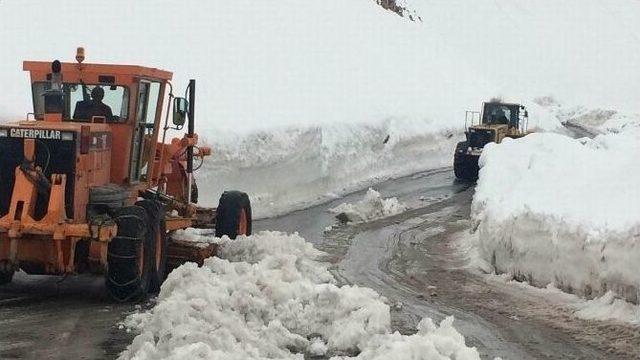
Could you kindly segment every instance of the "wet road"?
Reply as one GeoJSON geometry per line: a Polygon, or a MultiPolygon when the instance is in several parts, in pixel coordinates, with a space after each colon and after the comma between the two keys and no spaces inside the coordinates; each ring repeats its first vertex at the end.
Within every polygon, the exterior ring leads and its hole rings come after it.
{"type": "MultiPolygon", "coordinates": [[[[487,281],[486,277],[463,270],[464,260],[452,245],[454,239],[469,227],[468,216],[473,190],[468,184],[454,182],[451,169],[440,169],[382,183],[374,187],[385,197],[396,196],[412,209],[397,216],[361,225],[328,227],[337,223],[327,210],[344,202],[356,202],[362,198],[364,190],[331,202],[276,218],[257,221],[253,226],[256,231],[265,230],[296,231],[319,248],[327,252],[336,276],[344,282],[370,287],[387,297],[393,305],[392,319],[394,327],[403,333],[412,333],[421,317],[428,316],[438,321],[451,314],[456,317],[455,325],[466,337],[469,344],[477,347],[484,357],[500,356],[504,359],[532,359],[545,358],[566,359],[635,358],[640,347],[640,330],[608,323],[590,323],[574,318],[568,310],[541,297],[523,292],[503,284],[487,281]]],[[[56,277],[30,277],[18,275],[14,283],[0,289],[0,359],[114,359],[134,337],[116,326],[136,306],[112,304],[103,297],[103,279],[94,277],[71,277],[62,282],[56,277]]]]}
{"type": "Polygon", "coordinates": [[[69,277],[63,281],[61,277],[45,276],[30,276],[18,273],[11,284],[0,288],[0,359],[114,359],[132,339],[132,335],[118,329],[117,324],[126,314],[135,310],[136,306],[129,304],[115,304],[106,299],[104,291],[104,281],[102,277],[85,276],[69,277]]]}
{"type": "Polygon", "coordinates": [[[456,316],[455,326],[467,338],[467,343],[478,348],[483,358],[501,357],[507,359],[640,359],[640,328],[605,322],[590,322],[574,318],[571,310],[536,293],[524,291],[517,287],[490,280],[486,275],[467,270],[464,255],[457,249],[456,240],[469,231],[469,214],[473,188],[454,180],[450,168],[423,173],[381,184],[375,187],[385,197],[396,196],[413,209],[402,214],[373,222],[351,226],[338,226],[323,233],[324,228],[336,222],[326,210],[346,201],[354,202],[362,198],[364,191],[330,203],[275,219],[268,219],[260,222],[257,228],[287,231],[296,231],[329,254],[335,275],[344,282],[373,288],[387,298],[392,306],[393,327],[403,333],[412,333],[421,318],[427,316],[439,321],[450,315],[456,316]]]}

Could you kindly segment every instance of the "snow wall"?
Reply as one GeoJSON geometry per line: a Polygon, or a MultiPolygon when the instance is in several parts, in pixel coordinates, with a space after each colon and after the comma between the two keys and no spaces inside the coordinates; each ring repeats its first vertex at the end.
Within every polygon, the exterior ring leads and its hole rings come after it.
{"type": "Polygon", "coordinates": [[[198,184],[205,184],[207,191],[201,194],[202,203],[214,204],[227,185],[250,192],[257,216],[268,216],[283,213],[295,208],[305,207],[323,201],[395,176],[408,175],[422,170],[450,166],[452,150],[462,135],[460,131],[452,130],[428,131],[433,126],[428,122],[387,121],[376,125],[345,125],[285,129],[256,132],[246,136],[228,135],[236,141],[221,143],[213,138],[205,138],[217,150],[196,176],[198,184]]]}
{"type": "Polygon", "coordinates": [[[624,132],[599,136],[594,139],[574,139],[558,134],[534,134],[518,140],[508,140],[498,146],[492,145],[487,147],[480,161],[482,167],[472,206],[473,217],[478,227],[480,255],[500,273],[510,273],[517,279],[542,287],[552,284],[561,289],[589,298],[603,295],[608,291],[613,291],[628,301],[638,304],[640,300],[640,274],[637,270],[640,255],[640,190],[634,181],[640,174],[640,164],[637,160],[640,155],[640,128],[629,123],[624,132]]]}

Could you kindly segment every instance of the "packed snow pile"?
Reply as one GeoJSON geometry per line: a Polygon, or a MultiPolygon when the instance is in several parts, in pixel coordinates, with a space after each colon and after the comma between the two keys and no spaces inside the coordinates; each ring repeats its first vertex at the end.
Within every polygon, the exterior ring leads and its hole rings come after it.
{"type": "Polygon", "coordinates": [[[362,199],[355,204],[347,203],[343,203],[329,210],[332,213],[336,214],[336,218],[342,222],[350,222],[354,223],[370,221],[398,214],[407,210],[406,206],[398,201],[396,197],[384,199],[380,193],[370,187],[362,199]]]}
{"type": "Polygon", "coordinates": [[[517,278],[541,287],[552,284],[564,290],[588,297],[600,296],[612,291],[628,301],[638,304],[640,291],[640,274],[636,269],[640,259],[640,187],[634,185],[632,181],[640,175],[640,148],[637,144],[640,139],[640,128],[631,128],[624,132],[599,136],[593,140],[585,139],[576,140],[557,134],[534,134],[518,140],[508,139],[499,145],[488,144],[480,160],[481,171],[472,206],[473,217],[478,226],[480,255],[499,272],[511,274],[517,278]]]}
{"type": "Polygon", "coordinates": [[[126,326],[140,332],[131,345],[121,355],[121,359],[282,359],[304,359],[304,354],[342,359],[386,359],[393,350],[393,359],[480,359],[476,350],[465,345],[463,337],[452,326],[452,319],[445,320],[438,326],[428,319],[422,320],[415,335],[407,336],[390,332],[390,310],[384,299],[371,289],[354,286],[339,286],[320,258],[323,254],[296,234],[291,235],[275,232],[263,232],[250,237],[240,237],[234,241],[223,240],[220,258],[208,258],[200,269],[193,263],[185,264],[172,272],[163,286],[155,307],[147,312],[130,315],[125,322],[126,326]]]}
{"type": "Polygon", "coordinates": [[[631,324],[640,325],[640,305],[634,305],[620,298],[613,291],[609,291],[600,297],[589,300],[583,303],[579,303],[575,305],[577,316],[583,319],[590,320],[614,320],[631,324]]]}
{"type": "Polygon", "coordinates": [[[185,229],[179,229],[171,233],[171,239],[177,241],[182,242],[200,244],[203,248],[211,244],[219,244],[223,242],[222,238],[215,237],[215,229],[197,228],[189,228],[185,229]]]}

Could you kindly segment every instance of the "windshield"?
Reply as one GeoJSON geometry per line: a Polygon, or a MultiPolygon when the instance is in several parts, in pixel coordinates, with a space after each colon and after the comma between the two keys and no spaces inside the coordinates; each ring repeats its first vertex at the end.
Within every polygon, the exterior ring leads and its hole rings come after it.
{"type": "Polygon", "coordinates": [[[517,105],[510,105],[491,103],[487,103],[484,108],[483,123],[488,124],[507,124],[511,126],[517,126],[518,122],[518,115],[519,109],[517,105]]]}
{"type": "MultiPolygon", "coordinates": [[[[127,88],[122,86],[68,83],[63,83],[64,102],[65,106],[63,116],[64,119],[72,121],[89,122],[94,116],[104,117],[107,122],[112,123],[124,122],[127,120],[128,110],[129,92],[127,88]]],[[[44,114],[44,94],[50,87],[50,82],[38,82],[33,84],[33,91],[34,111],[36,119],[42,119],[44,114]]]]}

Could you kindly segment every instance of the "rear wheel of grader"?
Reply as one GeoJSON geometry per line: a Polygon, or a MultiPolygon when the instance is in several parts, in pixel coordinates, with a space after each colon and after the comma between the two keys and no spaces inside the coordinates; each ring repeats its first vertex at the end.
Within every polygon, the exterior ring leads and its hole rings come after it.
{"type": "Polygon", "coordinates": [[[149,291],[154,293],[159,291],[161,286],[165,279],[167,274],[168,238],[166,230],[165,211],[163,206],[160,202],[152,200],[141,200],[135,204],[145,209],[149,219],[147,235],[151,237],[154,244],[155,251],[153,264],[154,264],[149,291]]]}
{"type": "Polygon", "coordinates": [[[8,263],[5,262],[5,261],[1,261],[3,262],[0,262],[0,285],[4,285],[10,283],[12,280],[14,274],[14,270],[13,269],[9,269],[8,263]]]}
{"type": "Polygon", "coordinates": [[[108,267],[106,277],[106,285],[109,295],[115,300],[122,302],[137,301],[145,297],[149,289],[153,274],[155,255],[155,244],[152,237],[148,233],[149,218],[145,209],[139,206],[128,206],[117,210],[114,217],[118,227],[118,234],[108,245],[108,267]]]}
{"type": "Polygon", "coordinates": [[[219,205],[216,211],[216,237],[221,237],[225,235],[234,240],[238,235],[251,235],[252,229],[252,212],[249,198],[247,194],[239,191],[225,191],[220,198],[219,205]]]}

